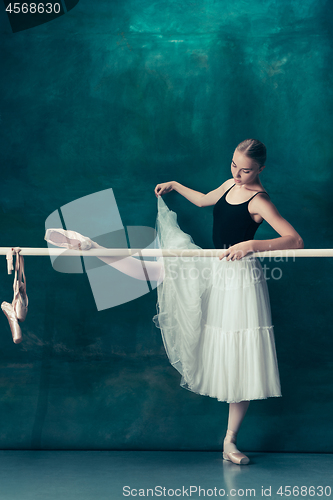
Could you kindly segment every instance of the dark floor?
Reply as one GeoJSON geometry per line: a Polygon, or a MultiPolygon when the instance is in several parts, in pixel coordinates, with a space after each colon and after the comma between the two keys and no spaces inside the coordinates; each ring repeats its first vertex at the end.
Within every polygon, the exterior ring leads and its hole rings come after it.
{"type": "Polygon", "coordinates": [[[216,452],[164,452],[98,451],[0,451],[0,500],[44,500],[63,499],[98,500],[130,498],[165,498],[178,497],[182,498],[261,497],[267,496],[278,499],[288,498],[333,498],[333,454],[257,453],[247,453],[251,460],[249,465],[239,466],[223,460],[221,454],[216,452]]]}

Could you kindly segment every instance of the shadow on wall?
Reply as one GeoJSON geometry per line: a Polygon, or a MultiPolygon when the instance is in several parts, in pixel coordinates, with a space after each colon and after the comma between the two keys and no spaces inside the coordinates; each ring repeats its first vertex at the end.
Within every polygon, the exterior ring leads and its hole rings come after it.
{"type": "Polygon", "coordinates": [[[30,1],[22,3],[15,3],[4,0],[5,7],[13,33],[14,33],[35,27],[53,20],[65,14],[76,6],[79,2],[79,0],[65,0],[51,1],[47,0],[44,2],[34,2],[30,1]]]}

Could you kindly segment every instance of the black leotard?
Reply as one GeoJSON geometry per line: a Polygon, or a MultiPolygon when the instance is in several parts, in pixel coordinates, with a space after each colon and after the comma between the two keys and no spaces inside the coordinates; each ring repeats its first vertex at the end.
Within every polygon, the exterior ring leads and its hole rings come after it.
{"type": "Polygon", "coordinates": [[[230,204],[225,200],[227,193],[237,184],[233,184],[222,196],[217,202],[214,207],[213,214],[213,241],[215,248],[220,249],[226,248],[240,242],[253,239],[256,231],[262,222],[258,223],[253,220],[248,210],[248,204],[253,197],[260,193],[269,194],[263,191],[255,193],[249,200],[239,204],[230,204]]]}

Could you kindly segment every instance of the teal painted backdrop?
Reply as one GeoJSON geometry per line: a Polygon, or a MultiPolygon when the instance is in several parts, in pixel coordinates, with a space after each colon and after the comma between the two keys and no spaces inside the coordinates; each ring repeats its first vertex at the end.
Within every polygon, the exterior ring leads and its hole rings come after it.
{"type": "MultiPolygon", "coordinates": [[[[101,1],[81,0],[70,12],[48,23],[13,34],[4,8],[1,12],[1,162],[0,207],[1,246],[44,247],[44,223],[49,214],[70,201],[104,189],[113,188],[124,226],[155,226],[157,206],[153,189],[158,182],[174,180],[202,192],[210,192],[230,176],[230,162],[235,146],[246,137],[256,137],[265,143],[269,153],[261,181],[279,210],[303,237],[306,248],[333,248],[332,212],[333,106],[332,60],[333,16],[329,1],[220,0],[164,1],[143,0],[101,1]]],[[[154,325],[156,289],[134,301],[98,313],[86,275],[56,273],[47,257],[25,257],[29,305],[22,343],[14,346],[6,317],[0,316],[1,344],[0,449],[127,449],[220,450],[227,423],[228,404],[180,389],[178,373],[169,365],[158,330],[154,325]]],[[[283,397],[251,402],[238,442],[243,450],[328,452],[332,450],[333,383],[332,378],[332,259],[298,258],[296,262],[266,263],[269,268],[282,267],[282,278],[268,280],[283,397]]],[[[179,224],[201,247],[212,248],[212,207],[198,208],[174,192],[163,198],[179,215],[179,224]]],[[[6,273],[6,258],[1,257],[1,300],[12,301],[12,276],[6,273]]],[[[279,236],[264,222],[257,234],[258,239],[279,236]]]]}

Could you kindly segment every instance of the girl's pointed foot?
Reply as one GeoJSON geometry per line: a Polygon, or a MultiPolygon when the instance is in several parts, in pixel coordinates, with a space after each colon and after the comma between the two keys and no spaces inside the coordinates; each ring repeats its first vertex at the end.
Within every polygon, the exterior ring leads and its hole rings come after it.
{"type": "Polygon", "coordinates": [[[250,459],[244,454],[237,449],[236,445],[236,441],[237,433],[228,429],[226,436],[224,440],[223,455],[223,459],[227,460],[239,465],[244,465],[249,463],[250,459]]]}
{"type": "Polygon", "coordinates": [[[77,232],[69,230],[65,230],[60,228],[50,228],[46,230],[44,238],[45,240],[53,245],[69,249],[84,250],[88,250],[95,246],[93,242],[90,238],[84,236],[77,232]]]}

